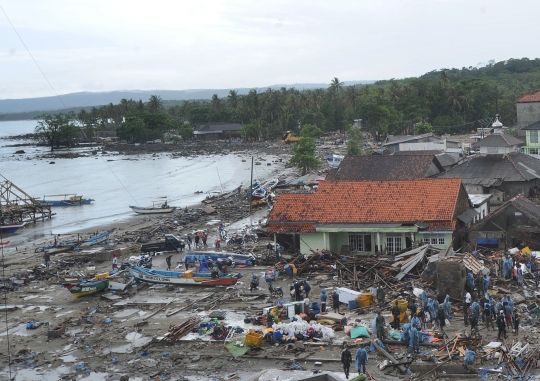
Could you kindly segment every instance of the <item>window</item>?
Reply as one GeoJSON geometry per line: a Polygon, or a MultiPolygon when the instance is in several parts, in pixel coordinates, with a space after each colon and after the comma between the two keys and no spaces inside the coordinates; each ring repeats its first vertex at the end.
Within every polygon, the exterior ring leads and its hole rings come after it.
{"type": "Polygon", "coordinates": [[[537,148],[529,148],[529,154],[534,155],[538,155],[539,153],[539,149],[537,148]]]}
{"type": "Polygon", "coordinates": [[[435,233],[431,234],[427,234],[423,235],[422,242],[423,244],[440,245],[445,245],[446,241],[444,235],[435,233]]]}
{"type": "Polygon", "coordinates": [[[437,238],[431,238],[431,244],[436,245],[437,245],[437,238]]]}
{"type": "Polygon", "coordinates": [[[396,253],[402,250],[402,238],[400,235],[398,236],[387,235],[386,239],[386,243],[387,251],[390,253],[396,253]]]}
{"type": "Polygon", "coordinates": [[[371,234],[355,233],[349,233],[349,250],[352,251],[371,252],[372,249],[371,244],[371,234]]]}
{"type": "Polygon", "coordinates": [[[535,144],[535,143],[539,143],[538,131],[530,131],[530,143],[535,144]]]}
{"type": "Polygon", "coordinates": [[[442,238],[438,238],[438,244],[441,245],[445,245],[445,239],[444,237],[442,238]]]}
{"type": "Polygon", "coordinates": [[[487,147],[487,153],[490,154],[498,154],[498,147],[487,147]]]}
{"type": "Polygon", "coordinates": [[[423,238],[422,241],[424,244],[429,244],[430,242],[430,238],[423,238]]]}

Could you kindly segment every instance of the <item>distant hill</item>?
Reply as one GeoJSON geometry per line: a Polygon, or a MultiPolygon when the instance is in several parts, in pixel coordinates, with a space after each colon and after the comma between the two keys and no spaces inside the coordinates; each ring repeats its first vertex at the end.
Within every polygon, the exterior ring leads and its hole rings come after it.
{"type": "MultiPolygon", "coordinates": [[[[179,100],[210,99],[214,93],[221,97],[226,97],[231,89],[189,89],[187,90],[141,90],[102,92],[83,92],[60,95],[63,103],[69,109],[77,109],[89,107],[105,105],[110,103],[117,104],[122,98],[147,101],[151,95],[159,95],[164,100],[179,100]]],[[[11,114],[38,111],[62,110],[64,108],[59,99],[55,96],[45,97],[21,99],[4,99],[0,100],[0,114],[11,114]]],[[[329,84],[319,83],[309,83],[305,84],[280,84],[257,88],[258,91],[264,91],[269,88],[278,89],[282,87],[302,89],[327,88],[329,84]]],[[[346,86],[357,84],[370,84],[376,81],[363,80],[365,81],[351,81],[345,82],[346,86]]],[[[246,94],[253,88],[237,88],[238,94],[246,94]]],[[[4,115],[2,120],[9,120],[7,115],[4,115]]]]}

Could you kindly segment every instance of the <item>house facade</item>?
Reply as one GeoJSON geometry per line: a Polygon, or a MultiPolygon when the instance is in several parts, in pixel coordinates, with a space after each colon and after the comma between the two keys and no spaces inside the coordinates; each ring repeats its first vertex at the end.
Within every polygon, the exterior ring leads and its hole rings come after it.
{"type": "Polygon", "coordinates": [[[540,89],[538,91],[525,95],[520,98],[516,101],[517,119],[517,126],[519,129],[519,136],[525,136],[525,130],[522,128],[532,124],[536,122],[540,121],[540,89]]]}
{"type": "Polygon", "coordinates": [[[527,126],[521,129],[525,132],[526,144],[523,149],[525,154],[531,155],[537,158],[540,158],[540,120],[527,126]]]}
{"type": "Polygon", "coordinates": [[[428,243],[441,249],[459,245],[459,231],[463,224],[457,218],[472,207],[460,179],[421,179],[398,181],[357,181],[322,182],[315,194],[280,194],[268,219],[268,229],[269,233],[298,235],[299,249],[302,254],[307,254],[320,249],[344,254],[355,253],[397,253],[419,242],[428,243]]]}
{"type": "Polygon", "coordinates": [[[520,246],[528,246],[533,250],[540,250],[540,207],[531,201],[520,195],[518,195],[507,202],[499,208],[472,226],[468,232],[469,243],[483,246],[496,247],[502,249],[507,249],[520,246]]]}
{"type": "Polygon", "coordinates": [[[206,140],[229,139],[232,137],[240,137],[242,125],[237,123],[206,122],[207,123],[196,123],[194,126],[194,135],[196,139],[201,140],[206,140]]]}
{"type": "Polygon", "coordinates": [[[525,144],[524,142],[510,135],[500,134],[490,134],[483,139],[472,145],[472,148],[479,149],[481,155],[498,155],[510,153],[519,151],[519,148],[525,144]]]}

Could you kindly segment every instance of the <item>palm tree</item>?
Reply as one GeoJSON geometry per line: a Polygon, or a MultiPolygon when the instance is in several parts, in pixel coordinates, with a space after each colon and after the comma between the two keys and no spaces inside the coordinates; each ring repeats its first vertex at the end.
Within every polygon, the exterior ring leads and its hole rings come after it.
{"type": "Polygon", "coordinates": [[[346,88],[345,95],[345,101],[349,106],[353,108],[354,112],[354,116],[357,120],[358,116],[357,112],[359,104],[360,98],[359,90],[358,92],[355,85],[346,88]]]}
{"type": "Polygon", "coordinates": [[[235,90],[231,90],[230,89],[229,94],[227,97],[227,103],[229,107],[233,110],[235,110],[238,106],[238,92],[235,90]]]}
{"type": "Polygon", "coordinates": [[[150,112],[155,113],[161,111],[163,108],[163,102],[161,97],[160,96],[152,95],[149,99],[147,103],[147,106],[150,112]]]}
{"type": "Polygon", "coordinates": [[[344,83],[339,81],[340,80],[336,77],[335,76],[329,85],[329,89],[332,93],[336,95],[340,93],[343,89],[344,83]]]}
{"type": "Polygon", "coordinates": [[[461,93],[455,86],[451,86],[453,87],[450,87],[447,93],[447,97],[446,104],[449,105],[454,112],[455,112],[457,108],[458,113],[462,108],[463,104],[467,101],[467,98],[463,95],[461,93]]]}

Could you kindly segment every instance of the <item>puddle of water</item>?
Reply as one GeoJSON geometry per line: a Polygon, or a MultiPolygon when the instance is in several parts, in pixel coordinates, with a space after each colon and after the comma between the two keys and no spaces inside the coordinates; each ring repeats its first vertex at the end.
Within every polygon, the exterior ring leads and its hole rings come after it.
{"type": "Polygon", "coordinates": [[[66,356],[61,356],[60,358],[63,362],[67,363],[71,363],[79,361],[80,360],[76,357],[71,355],[64,355],[66,356]]]}
{"type": "Polygon", "coordinates": [[[69,311],[57,314],[56,316],[57,318],[60,317],[64,316],[73,312],[75,311],[71,310],[69,311]]]}
{"type": "Polygon", "coordinates": [[[141,311],[138,309],[124,309],[126,310],[116,312],[114,315],[114,317],[119,318],[126,317],[139,312],[141,311]]]}

